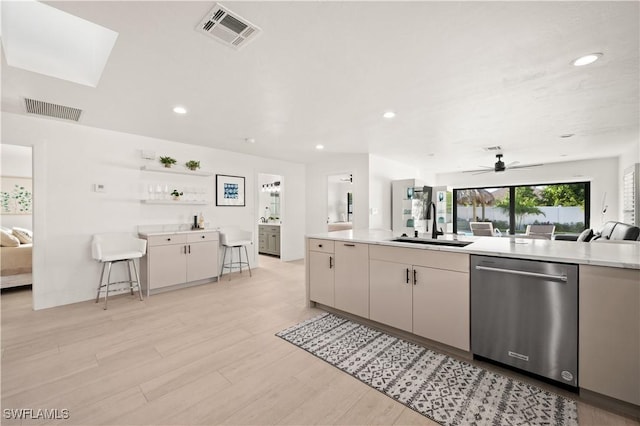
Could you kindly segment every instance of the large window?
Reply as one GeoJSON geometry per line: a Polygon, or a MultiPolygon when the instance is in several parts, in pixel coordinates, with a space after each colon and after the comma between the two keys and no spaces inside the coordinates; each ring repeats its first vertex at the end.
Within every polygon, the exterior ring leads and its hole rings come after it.
{"type": "Polygon", "coordinates": [[[522,234],[526,232],[527,225],[547,224],[555,226],[555,234],[578,233],[589,227],[589,211],[590,185],[587,181],[577,183],[547,184],[495,187],[454,189],[453,194],[456,201],[454,212],[454,232],[467,234],[471,234],[469,222],[491,222],[494,228],[503,233],[522,234]]]}

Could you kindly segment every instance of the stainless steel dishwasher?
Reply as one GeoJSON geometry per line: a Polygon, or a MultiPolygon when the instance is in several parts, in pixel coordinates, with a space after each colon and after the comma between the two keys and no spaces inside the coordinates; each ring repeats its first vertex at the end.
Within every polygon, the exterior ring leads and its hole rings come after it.
{"type": "Polygon", "coordinates": [[[578,272],[577,265],[485,256],[471,255],[471,349],[473,354],[530,372],[572,387],[578,387],[578,272]]]}

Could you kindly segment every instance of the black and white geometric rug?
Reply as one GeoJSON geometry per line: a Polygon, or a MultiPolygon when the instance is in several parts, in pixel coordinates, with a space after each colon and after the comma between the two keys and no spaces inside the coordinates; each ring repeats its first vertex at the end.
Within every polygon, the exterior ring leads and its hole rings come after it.
{"type": "Polygon", "coordinates": [[[329,363],[381,392],[442,425],[577,425],[577,407],[574,401],[541,389],[435,352],[414,344],[332,314],[325,313],[279,332],[276,335],[329,363]]]}

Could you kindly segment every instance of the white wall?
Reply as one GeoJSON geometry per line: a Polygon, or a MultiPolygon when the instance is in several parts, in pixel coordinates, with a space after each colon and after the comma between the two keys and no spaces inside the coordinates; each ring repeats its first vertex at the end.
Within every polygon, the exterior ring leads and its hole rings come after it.
{"type": "MultiPolygon", "coordinates": [[[[369,155],[369,202],[370,212],[369,227],[372,229],[392,229],[391,217],[392,201],[391,189],[393,180],[408,179],[416,179],[426,182],[419,171],[404,164],[374,155],[369,155]]],[[[431,180],[427,185],[432,185],[435,179],[432,175],[431,180]]]]}
{"type": "Polygon", "coordinates": [[[89,127],[59,121],[2,113],[2,142],[33,147],[34,173],[34,308],[38,309],[86,300],[93,298],[99,275],[99,265],[89,257],[91,234],[112,231],[135,233],[138,225],[177,223],[191,223],[193,214],[201,211],[211,227],[234,226],[253,230],[257,242],[256,189],[258,172],[282,175],[285,182],[284,215],[289,218],[283,236],[283,261],[304,257],[305,165],[252,156],[89,127]],[[215,207],[215,201],[205,206],[163,205],[143,205],[139,199],[147,197],[146,185],[158,181],[205,186],[210,200],[214,200],[214,177],[201,178],[140,171],[140,166],[146,162],[140,158],[142,149],[155,151],[156,156],[169,155],[181,162],[190,159],[199,159],[203,170],[246,177],[246,207],[215,207]],[[103,193],[92,192],[93,183],[105,184],[107,192],[103,193]]]}
{"type": "Polygon", "coordinates": [[[468,173],[445,173],[436,175],[437,185],[447,185],[453,188],[478,187],[509,185],[517,185],[591,181],[591,228],[599,230],[604,222],[611,220],[617,220],[622,217],[618,196],[618,158],[612,158],[556,163],[552,163],[538,167],[508,171],[501,173],[490,173],[475,175],[468,173]],[[607,194],[607,202],[609,209],[603,218],[601,214],[602,199],[605,193],[607,194]]]}
{"type": "MultiPolygon", "coordinates": [[[[8,145],[4,143],[0,145],[0,154],[1,164],[0,175],[10,177],[21,177],[32,178],[32,151],[30,147],[14,145],[8,145]]],[[[6,228],[18,227],[32,229],[32,214],[27,215],[4,215],[0,216],[0,224],[6,228]]]]}
{"type": "MultiPolygon", "coordinates": [[[[630,166],[640,162],[640,143],[636,142],[631,145],[629,149],[618,157],[618,180],[619,184],[618,197],[618,221],[624,221],[623,214],[623,178],[624,170],[630,166]]],[[[611,205],[607,200],[607,204],[611,205]]]]}
{"type": "Polygon", "coordinates": [[[307,234],[323,233],[327,231],[328,203],[328,176],[336,174],[353,174],[353,229],[367,229],[369,225],[369,217],[368,213],[369,203],[369,167],[368,154],[346,154],[336,155],[321,153],[323,157],[317,162],[306,166],[306,230],[307,234]]]}

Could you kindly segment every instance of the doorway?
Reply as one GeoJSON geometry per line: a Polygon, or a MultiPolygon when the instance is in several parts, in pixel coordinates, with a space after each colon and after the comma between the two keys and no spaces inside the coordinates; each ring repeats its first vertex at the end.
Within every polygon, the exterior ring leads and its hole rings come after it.
{"type": "Polygon", "coordinates": [[[2,256],[3,260],[0,281],[0,286],[3,291],[23,291],[32,293],[33,247],[33,159],[32,147],[6,144],[0,144],[1,163],[0,212],[0,223],[4,233],[8,234],[12,247],[3,247],[2,256]]]}
{"type": "Polygon", "coordinates": [[[353,178],[352,174],[347,172],[328,176],[327,181],[327,228],[328,232],[353,229],[353,178]]]}
{"type": "Polygon", "coordinates": [[[258,246],[259,264],[264,264],[268,262],[280,261],[281,255],[283,248],[282,230],[283,226],[283,210],[284,182],[282,175],[260,173],[258,176],[258,200],[257,204],[258,230],[258,246]]]}

